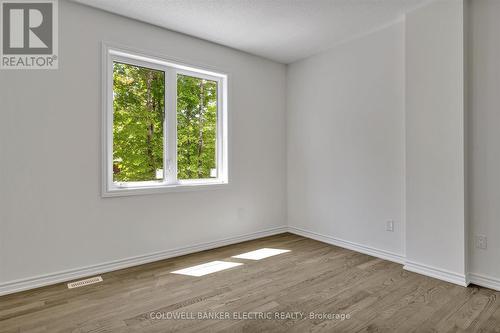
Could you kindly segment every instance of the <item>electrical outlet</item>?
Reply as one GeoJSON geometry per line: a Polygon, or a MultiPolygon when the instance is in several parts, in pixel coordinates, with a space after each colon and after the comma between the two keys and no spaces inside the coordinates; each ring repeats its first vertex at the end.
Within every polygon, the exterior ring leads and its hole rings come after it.
{"type": "Polygon", "coordinates": [[[394,221],[390,220],[386,222],[386,231],[393,232],[394,230],[394,221]]]}
{"type": "Polygon", "coordinates": [[[487,249],[487,237],[484,235],[476,235],[475,240],[475,247],[479,249],[487,249]]]}

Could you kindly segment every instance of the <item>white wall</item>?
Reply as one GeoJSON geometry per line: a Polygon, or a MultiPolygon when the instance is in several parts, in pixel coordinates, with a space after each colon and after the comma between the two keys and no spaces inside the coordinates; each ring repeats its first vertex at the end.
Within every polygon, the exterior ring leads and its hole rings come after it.
{"type": "MultiPolygon", "coordinates": [[[[60,1],[60,69],[56,71],[1,71],[0,79],[0,285],[17,280],[264,230],[286,224],[286,213],[291,226],[377,250],[404,255],[406,234],[407,260],[461,275],[466,271],[466,225],[464,197],[464,167],[463,20],[462,1],[440,0],[407,14],[406,31],[402,22],[343,44],[327,52],[290,65],[285,83],[285,66],[224,47],[64,1],[60,1]],[[100,41],[115,42],[203,65],[215,66],[231,73],[231,187],[222,190],[104,199],[100,198],[100,41]],[[385,231],[385,221],[396,221],[394,233],[385,231]],[[405,203],[405,150],[407,190],[405,203]],[[406,139],[405,134],[405,83],[406,87],[406,139]],[[289,111],[285,118],[285,97],[289,111]],[[407,226],[404,231],[405,205],[407,226]]],[[[488,235],[488,250],[470,249],[470,272],[499,286],[500,221],[500,170],[499,131],[500,42],[496,37],[499,30],[500,2],[495,0],[471,0],[470,61],[469,168],[471,235],[488,235]]]]}
{"type": "Polygon", "coordinates": [[[469,127],[470,132],[469,141],[470,152],[469,157],[470,210],[471,226],[470,232],[472,241],[474,235],[486,235],[488,239],[488,246],[487,250],[476,249],[471,241],[470,271],[483,277],[489,277],[496,280],[496,288],[500,288],[500,267],[499,263],[500,245],[500,114],[500,42],[498,35],[500,28],[500,1],[494,0],[475,0],[470,2],[470,45],[469,50],[470,62],[469,90],[470,104],[469,127]]]}
{"type": "Polygon", "coordinates": [[[464,149],[464,117],[463,4],[461,0],[440,0],[409,13],[406,18],[406,245],[407,264],[414,263],[451,272],[452,277],[465,279],[465,248],[464,149]]]}
{"type": "Polygon", "coordinates": [[[400,255],[404,252],[403,208],[404,200],[404,23],[400,22],[338,46],[329,51],[296,63],[289,65],[287,81],[287,113],[288,221],[291,226],[318,233],[325,236],[400,255]],[[395,220],[395,232],[386,232],[385,226],[387,220],[395,220]]]}
{"type": "Polygon", "coordinates": [[[285,225],[285,171],[286,166],[285,125],[285,66],[227,48],[69,2],[59,1],[60,31],[60,69],[52,71],[1,71],[0,76],[0,219],[1,262],[0,283],[176,248],[267,229],[285,225]],[[100,195],[100,72],[101,44],[103,40],[153,52],[195,63],[217,67],[230,73],[230,187],[220,190],[102,199],[100,195]]]}

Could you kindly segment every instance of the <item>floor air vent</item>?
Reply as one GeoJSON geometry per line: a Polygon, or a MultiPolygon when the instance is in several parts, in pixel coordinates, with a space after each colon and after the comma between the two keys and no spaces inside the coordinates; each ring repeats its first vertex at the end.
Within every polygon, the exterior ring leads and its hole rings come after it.
{"type": "Polygon", "coordinates": [[[69,289],[81,287],[92,284],[98,283],[103,281],[102,277],[101,276],[97,276],[95,277],[73,282],[67,284],[68,288],[69,289]]]}

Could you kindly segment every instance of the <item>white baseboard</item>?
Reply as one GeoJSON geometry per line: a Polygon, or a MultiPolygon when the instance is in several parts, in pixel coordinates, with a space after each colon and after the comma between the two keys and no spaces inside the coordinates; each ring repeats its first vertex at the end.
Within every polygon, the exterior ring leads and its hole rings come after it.
{"type": "Polygon", "coordinates": [[[500,291],[500,278],[488,276],[477,273],[461,274],[415,262],[406,260],[405,256],[395,253],[371,247],[357,243],[340,239],[330,236],[310,231],[296,227],[288,226],[288,232],[323,242],[380,258],[402,264],[404,269],[416,273],[424,275],[455,284],[466,287],[471,283],[495,290],[500,291]]]}
{"type": "Polygon", "coordinates": [[[405,257],[399,254],[322,234],[291,226],[282,226],[246,234],[189,246],[128,258],[117,260],[95,265],[12,281],[0,283],[0,295],[4,295],[54,284],[73,280],[139,265],[170,258],[251,240],[287,232],[295,234],[376,257],[402,264],[406,270],[421,274],[463,286],[467,286],[470,283],[500,291],[500,279],[476,273],[471,273],[467,276],[423,264],[405,260],[405,257]]]}
{"type": "Polygon", "coordinates": [[[405,260],[404,256],[396,253],[371,247],[357,243],[314,232],[292,226],[288,226],[288,231],[295,234],[323,242],[329,244],[345,248],[351,250],[387,260],[402,264],[405,260]]]}
{"type": "MultiPolygon", "coordinates": [[[[288,231],[295,234],[348,249],[380,258],[402,264],[404,269],[410,271],[466,287],[469,283],[469,277],[461,274],[411,261],[406,260],[405,256],[399,254],[349,241],[295,227],[289,225],[288,231]]],[[[495,278],[482,276],[478,274],[470,274],[470,281],[481,286],[491,288],[496,290],[500,290],[500,280],[495,278]]]]}
{"type": "Polygon", "coordinates": [[[4,295],[54,284],[81,278],[93,275],[100,274],[156,261],[220,247],[237,243],[287,232],[287,226],[282,226],[246,234],[239,236],[231,237],[214,241],[202,243],[196,245],[179,248],[128,258],[117,260],[95,265],[48,274],[22,279],[0,283],[0,295],[4,295]]]}
{"type": "Polygon", "coordinates": [[[457,273],[423,264],[411,261],[406,260],[403,269],[416,273],[439,279],[445,281],[456,284],[462,286],[467,287],[469,283],[467,275],[457,273]]]}
{"type": "Polygon", "coordinates": [[[500,279],[498,278],[476,273],[469,273],[470,284],[471,283],[473,283],[477,285],[495,290],[500,291],[500,279]]]}

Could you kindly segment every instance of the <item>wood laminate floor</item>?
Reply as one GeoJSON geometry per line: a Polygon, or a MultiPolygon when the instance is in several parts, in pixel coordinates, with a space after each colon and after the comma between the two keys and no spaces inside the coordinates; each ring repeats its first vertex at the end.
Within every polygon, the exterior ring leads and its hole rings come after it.
{"type": "Polygon", "coordinates": [[[0,297],[0,332],[268,332],[477,332],[500,332],[500,303],[497,299],[500,293],[488,289],[473,286],[466,288],[403,270],[401,265],[287,233],[104,274],[102,283],[68,290],[65,283],[0,297]],[[239,262],[245,265],[200,277],[177,275],[169,272],[215,260],[239,262]],[[257,261],[230,258],[232,256],[265,247],[291,250],[290,252],[257,261]],[[215,320],[167,319],[175,314],[196,317],[200,315],[228,315],[233,318],[215,320]],[[321,318],[325,314],[347,314],[351,319],[321,318]],[[279,320],[255,319],[264,316],[284,315],[279,320]],[[156,315],[164,315],[166,319],[151,319],[152,312],[156,315]],[[246,320],[236,319],[231,316],[252,317],[246,320]],[[310,318],[312,312],[316,317],[310,318]]]}

